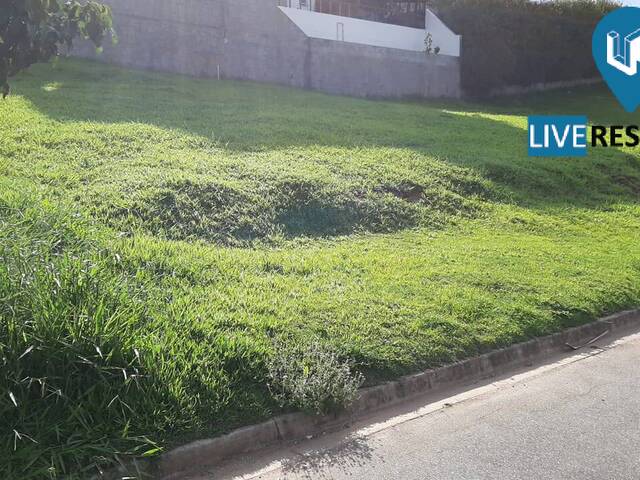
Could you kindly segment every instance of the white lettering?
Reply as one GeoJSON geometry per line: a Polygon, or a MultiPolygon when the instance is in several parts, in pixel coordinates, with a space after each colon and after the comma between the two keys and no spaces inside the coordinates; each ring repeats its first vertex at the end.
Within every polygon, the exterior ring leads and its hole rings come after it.
{"type": "Polygon", "coordinates": [[[556,143],[556,145],[560,148],[564,148],[564,147],[569,136],[571,129],[571,127],[572,126],[568,125],[564,128],[562,138],[560,138],[558,130],[556,125],[552,125],[551,127],[556,143]]]}
{"type": "Polygon", "coordinates": [[[573,130],[573,144],[574,148],[581,148],[586,147],[586,126],[578,125],[574,125],[573,130]],[[583,140],[585,141],[578,141],[583,140]]]}
{"type": "Polygon", "coordinates": [[[536,141],[535,129],[535,125],[530,125],[530,147],[533,148],[543,148],[543,144],[537,144],[536,141]]]}

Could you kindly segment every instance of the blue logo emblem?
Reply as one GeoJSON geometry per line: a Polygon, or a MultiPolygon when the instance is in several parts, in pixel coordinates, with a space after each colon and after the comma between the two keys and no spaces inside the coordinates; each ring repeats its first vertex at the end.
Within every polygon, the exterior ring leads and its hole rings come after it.
{"type": "Polygon", "coordinates": [[[593,36],[592,45],[594,59],[603,77],[614,94],[627,112],[633,112],[640,104],[640,35],[640,8],[630,7],[625,7],[616,10],[604,17],[597,26],[593,36]]]}
{"type": "Polygon", "coordinates": [[[538,157],[575,157],[587,155],[587,116],[529,116],[528,121],[529,125],[528,130],[529,137],[528,148],[529,156],[538,157]]]}

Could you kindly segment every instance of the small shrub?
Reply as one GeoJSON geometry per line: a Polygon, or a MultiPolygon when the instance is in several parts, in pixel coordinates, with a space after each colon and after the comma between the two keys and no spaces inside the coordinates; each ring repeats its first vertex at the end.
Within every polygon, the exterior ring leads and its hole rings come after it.
{"type": "Polygon", "coordinates": [[[341,360],[336,352],[316,342],[306,345],[299,345],[293,346],[282,341],[275,344],[275,351],[268,363],[269,377],[269,387],[274,398],[284,406],[294,407],[310,413],[323,414],[339,411],[348,407],[355,399],[359,388],[364,380],[362,375],[353,371],[353,364],[349,361],[341,360]]]}

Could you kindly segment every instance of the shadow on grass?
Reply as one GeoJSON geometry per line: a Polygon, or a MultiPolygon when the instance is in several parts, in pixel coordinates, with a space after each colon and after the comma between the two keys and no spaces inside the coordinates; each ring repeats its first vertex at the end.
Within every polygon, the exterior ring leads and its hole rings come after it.
{"type": "Polygon", "coordinates": [[[587,114],[593,123],[639,123],[636,115],[625,114],[603,87],[588,87],[567,91],[503,99],[484,104],[457,102],[384,102],[332,96],[275,86],[238,82],[200,80],[174,75],[132,71],[87,61],[68,60],[52,71],[49,66],[41,66],[15,80],[15,93],[26,97],[43,114],[59,122],[141,123],[186,133],[216,144],[231,152],[282,150],[313,147],[347,149],[386,147],[406,150],[472,170],[505,190],[511,201],[535,208],[571,206],[593,208],[622,200],[635,203],[640,196],[640,162],[637,155],[614,149],[593,149],[588,157],[564,159],[531,158],[526,155],[527,133],[523,117],[529,114],[587,114]]]}

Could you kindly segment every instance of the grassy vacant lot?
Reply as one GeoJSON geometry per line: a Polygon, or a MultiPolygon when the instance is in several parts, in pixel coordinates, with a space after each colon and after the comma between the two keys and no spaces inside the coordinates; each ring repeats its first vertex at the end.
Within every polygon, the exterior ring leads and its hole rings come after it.
{"type": "Polygon", "coordinates": [[[526,156],[526,114],[587,113],[593,123],[639,123],[640,117],[624,114],[607,90],[594,88],[507,100],[494,104],[394,102],[365,101],[275,87],[127,71],[86,62],[64,61],[55,70],[42,65],[14,81],[14,94],[0,104],[0,385],[1,438],[0,469],[3,478],[44,478],[87,469],[118,452],[152,455],[172,443],[222,432],[269,417],[282,409],[267,386],[267,359],[282,354],[273,345],[319,345],[354,363],[369,384],[573,326],[640,303],[640,151],[628,149],[598,149],[581,159],[535,159],[526,156]]]}

